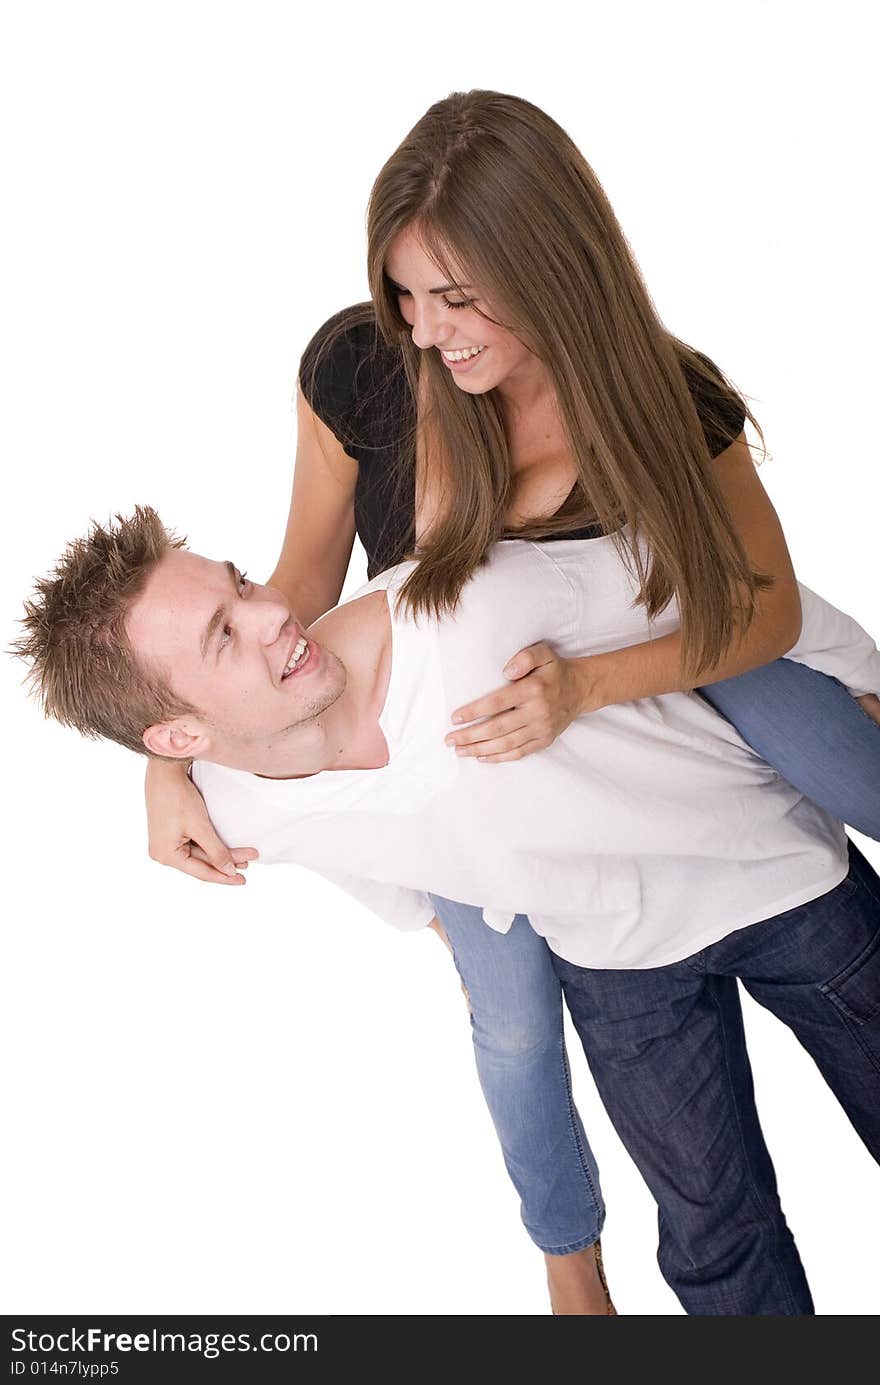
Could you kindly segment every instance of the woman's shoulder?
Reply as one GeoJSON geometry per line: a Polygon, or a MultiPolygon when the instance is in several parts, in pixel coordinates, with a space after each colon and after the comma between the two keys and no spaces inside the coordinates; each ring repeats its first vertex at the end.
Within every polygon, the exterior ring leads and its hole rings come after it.
{"type": "Polygon", "coordinates": [[[385,341],[379,328],[372,301],[355,304],[336,312],[319,327],[308,342],[301,356],[298,375],[303,394],[314,411],[343,442],[358,442],[368,437],[377,414],[386,413],[389,391],[399,389],[405,380],[400,352],[385,341]]]}
{"type": "Polygon", "coordinates": [[[701,424],[711,457],[717,457],[742,433],[746,418],[746,408],[741,395],[727,379],[714,360],[706,354],[689,347],[679,351],[680,363],[701,424]]]}
{"type": "Polygon", "coordinates": [[[350,305],[334,313],[319,326],[304,349],[302,359],[309,360],[328,354],[332,356],[342,351],[356,353],[372,349],[379,336],[378,325],[373,304],[369,300],[350,305]]]}

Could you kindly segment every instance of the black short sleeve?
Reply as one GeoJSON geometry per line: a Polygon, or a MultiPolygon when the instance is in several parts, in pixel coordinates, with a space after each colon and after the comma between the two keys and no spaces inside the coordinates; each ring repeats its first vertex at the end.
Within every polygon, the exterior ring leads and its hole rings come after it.
{"type": "Polygon", "coordinates": [[[359,463],[354,500],[356,530],[368,557],[368,578],[396,562],[411,548],[414,519],[414,483],[411,471],[401,462],[415,425],[415,414],[400,351],[384,342],[369,304],[344,309],[323,323],[306,346],[300,361],[299,380],[304,396],[318,417],[330,428],[348,455],[359,463]]]}
{"type": "Polygon", "coordinates": [[[315,333],[302,353],[299,371],[299,381],[304,397],[317,415],[345,445],[349,430],[349,422],[355,396],[354,387],[358,357],[352,329],[339,330],[346,314],[342,312],[333,315],[315,333]]]}
{"type": "Polygon", "coordinates": [[[710,385],[683,359],[682,363],[685,375],[703,430],[711,458],[717,457],[742,433],[746,417],[741,401],[731,399],[728,392],[730,387],[725,387],[718,367],[713,360],[702,352],[694,352],[716,378],[719,386],[717,390],[710,385]]]}
{"type": "Polygon", "coordinates": [[[401,356],[382,340],[375,318],[367,305],[356,305],[331,316],[318,330],[306,346],[300,361],[299,382],[306,400],[351,455],[385,446],[403,424],[403,408],[407,394],[401,356]]]}

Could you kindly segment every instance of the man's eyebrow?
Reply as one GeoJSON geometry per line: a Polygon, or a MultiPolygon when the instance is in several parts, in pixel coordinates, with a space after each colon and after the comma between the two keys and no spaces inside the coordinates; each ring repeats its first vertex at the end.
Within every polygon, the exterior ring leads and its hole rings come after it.
{"type": "MultiPolygon", "coordinates": [[[[226,611],[225,605],[221,605],[214,613],[207,624],[201,638],[200,645],[201,656],[204,661],[209,646],[221,622],[225,619],[226,611]]],[[[229,560],[225,560],[225,566],[233,586],[237,587],[239,581],[236,566],[229,560]]]]}
{"type": "MultiPolygon", "coordinates": [[[[473,286],[467,285],[462,285],[448,284],[438,287],[432,288],[428,290],[429,294],[441,294],[453,291],[461,291],[469,289],[473,286]]],[[[386,277],[393,288],[406,292],[409,291],[386,274],[386,277]]]]}

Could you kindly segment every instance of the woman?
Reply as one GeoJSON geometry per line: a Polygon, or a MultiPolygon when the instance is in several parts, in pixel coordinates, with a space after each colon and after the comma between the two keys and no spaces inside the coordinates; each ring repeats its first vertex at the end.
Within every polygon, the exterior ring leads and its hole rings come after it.
{"type": "MultiPolygon", "coordinates": [[[[301,362],[296,472],[284,546],[271,580],[306,624],[338,601],[356,532],[367,551],[369,576],[417,551],[405,596],[415,610],[447,611],[491,544],[509,533],[542,541],[612,533],[622,561],[635,564],[649,616],[679,599],[681,632],[588,659],[560,660],[545,645],[511,653],[507,685],[464,709],[448,753],[478,754],[490,763],[530,754],[550,743],[573,719],[604,705],[697,686],[795,786],[859,829],[880,836],[878,701],[866,687],[861,705],[833,678],[779,657],[795,645],[801,621],[797,587],[779,524],[755,472],[742,425],[759,423],[710,360],[677,339],[660,322],[612,209],[581,153],[550,118],[525,100],[492,92],[455,93],[430,108],[382,169],[372,190],[368,220],[369,302],[336,315],[312,339],[301,362]],[[649,572],[618,538],[625,528],[646,538],[653,556],[649,572]],[[832,754],[825,738],[830,725],[838,742],[832,754]]],[[[596,1166],[572,1097],[563,1039],[561,991],[544,942],[524,926],[502,937],[483,926],[479,912],[436,898],[438,930],[448,941],[469,1000],[478,1071],[531,1237],[545,1254],[553,1311],[564,1315],[614,1312],[604,1287],[599,1242],[604,1216],[596,1166]]],[[[237,883],[253,851],[219,842],[197,793],[179,767],[153,761],[148,770],[150,855],[202,879],[237,883]]]]}

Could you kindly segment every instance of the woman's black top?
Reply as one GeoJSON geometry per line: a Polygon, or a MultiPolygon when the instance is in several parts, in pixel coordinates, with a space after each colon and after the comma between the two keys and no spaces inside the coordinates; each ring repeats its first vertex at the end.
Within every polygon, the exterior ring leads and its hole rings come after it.
{"type": "MultiPolygon", "coordinates": [[[[355,529],[368,557],[368,580],[399,560],[413,545],[415,508],[414,479],[410,473],[402,487],[397,464],[400,438],[415,425],[415,410],[399,351],[384,342],[374,319],[346,329],[320,361],[312,388],[313,356],[325,335],[343,314],[336,314],[318,329],[302,355],[299,381],[307,402],[359,465],[355,496],[355,529]]],[[[718,456],[742,431],[746,414],[721,393],[709,397],[707,384],[683,365],[711,456],[718,456]]],[[[543,537],[537,542],[597,537],[604,531],[597,525],[543,537]]],[[[701,352],[699,357],[714,373],[719,368],[701,352]]]]}

